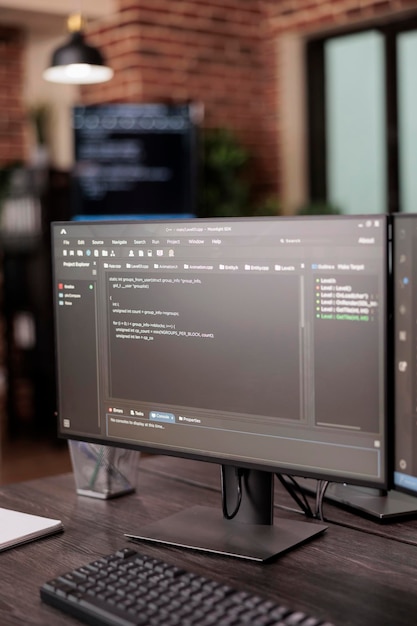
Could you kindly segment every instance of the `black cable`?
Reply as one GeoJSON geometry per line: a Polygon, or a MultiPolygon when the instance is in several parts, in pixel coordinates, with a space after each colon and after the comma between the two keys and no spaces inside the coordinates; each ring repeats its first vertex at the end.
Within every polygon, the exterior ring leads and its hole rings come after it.
{"type": "Polygon", "coordinates": [[[324,522],[323,509],[323,505],[325,493],[330,482],[326,480],[318,480],[316,490],[316,500],[315,517],[320,520],[324,522]]]}
{"type": "Polygon", "coordinates": [[[231,514],[227,510],[227,502],[226,485],[225,472],[225,468],[222,464],[221,469],[222,487],[221,491],[222,497],[222,507],[223,515],[225,519],[230,520],[234,518],[239,511],[242,500],[242,478],[243,472],[240,468],[236,468],[236,475],[238,480],[237,485],[237,502],[235,508],[231,514]]]}
{"type": "Polygon", "coordinates": [[[296,490],[298,490],[298,495],[301,496],[304,503],[309,513],[309,514],[313,515],[313,511],[312,510],[309,502],[307,498],[304,490],[300,488],[300,486],[293,476],[291,475],[287,475],[287,477],[291,482],[296,490]]]}
{"type": "Polygon", "coordinates": [[[288,475],[283,475],[276,473],[275,475],[290,495],[302,510],[306,517],[314,518],[314,514],[310,506],[304,493],[300,488],[297,482],[292,476],[288,475]]]}
{"type": "Polygon", "coordinates": [[[323,507],[325,493],[330,481],[320,480],[317,481],[315,500],[315,511],[312,510],[304,492],[292,475],[286,475],[276,474],[276,476],[307,517],[318,519],[324,522],[323,507]]]}

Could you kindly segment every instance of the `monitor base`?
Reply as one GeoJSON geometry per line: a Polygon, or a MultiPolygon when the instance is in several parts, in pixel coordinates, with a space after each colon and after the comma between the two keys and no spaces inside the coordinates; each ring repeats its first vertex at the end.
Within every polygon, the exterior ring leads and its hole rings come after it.
{"type": "Polygon", "coordinates": [[[275,525],[247,524],[225,519],[220,512],[209,507],[196,506],[144,527],[139,534],[124,534],[130,539],[138,541],[150,541],[180,547],[187,548],[261,562],[266,561],[295,547],[321,534],[327,529],[326,525],[305,521],[301,522],[280,519],[275,525]]]}
{"type": "MultiPolygon", "coordinates": [[[[359,487],[346,484],[332,483],[327,488],[324,499],[356,513],[362,514],[377,521],[397,521],[398,519],[417,516],[417,498],[396,490],[391,490],[383,492],[377,489],[359,487]]],[[[312,479],[302,479],[296,478],[297,484],[305,491],[312,494],[316,492],[316,481],[312,479]]]]}

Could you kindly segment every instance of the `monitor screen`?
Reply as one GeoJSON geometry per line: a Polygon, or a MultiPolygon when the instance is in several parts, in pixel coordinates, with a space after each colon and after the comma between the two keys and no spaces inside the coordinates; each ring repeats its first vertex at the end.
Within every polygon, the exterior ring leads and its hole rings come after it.
{"type": "Polygon", "coordinates": [[[397,487],[413,495],[417,495],[417,370],[416,357],[417,335],[416,321],[417,317],[417,293],[415,287],[417,275],[417,215],[410,214],[394,215],[393,224],[394,271],[394,321],[395,337],[394,342],[395,362],[395,467],[394,482],[397,487]]]}
{"type": "Polygon", "coordinates": [[[387,486],[387,286],[388,282],[387,225],[386,217],[330,216],[254,218],[54,223],[52,227],[58,390],[59,431],[61,436],[219,463],[223,467],[258,472],[262,479],[280,473],[378,487],[387,486]]]}
{"type": "Polygon", "coordinates": [[[192,105],[142,104],[121,104],[74,106],[73,111],[73,127],[75,159],[72,181],[72,215],[76,217],[83,216],[123,216],[124,220],[135,215],[194,215],[196,211],[196,190],[197,156],[196,131],[192,105]]]}

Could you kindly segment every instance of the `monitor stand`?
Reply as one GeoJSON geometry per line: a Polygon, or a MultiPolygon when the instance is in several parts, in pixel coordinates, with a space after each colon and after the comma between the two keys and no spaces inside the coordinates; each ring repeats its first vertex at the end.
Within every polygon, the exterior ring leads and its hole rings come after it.
{"type": "MultiPolygon", "coordinates": [[[[389,490],[387,491],[376,489],[355,486],[344,483],[330,483],[326,490],[324,498],[325,500],[338,505],[351,511],[381,522],[396,521],[402,518],[408,518],[417,516],[417,498],[396,490],[389,490]]],[[[308,493],[315,494],[317,481],[310,479],[295,479],[300,488],[308,493]]]]}
{"type": "Polygon", "coordinates": [[[227,519],[220,509],[203,506],[196,506],[149,525],[141,529],[139,533],[124,535],[130,539],[138,541],[149,541],[262,562],[266,561],[299,545],[323,533],[328,526],[312,521],[280,520],[274,525],[273,516],[274,473],[237,468],[229,466],[222,466],[222,493],[227,511],[231,512],[235,509],[237,500],[238,471],[241,473],[241,503],[237,514],[231,519],[227,519]]]}

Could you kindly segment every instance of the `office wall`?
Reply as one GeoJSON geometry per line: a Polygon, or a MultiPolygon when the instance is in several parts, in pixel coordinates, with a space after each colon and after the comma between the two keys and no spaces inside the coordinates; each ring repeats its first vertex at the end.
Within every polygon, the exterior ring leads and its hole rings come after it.
{"type": "Polygon", "coordinates": [[[89,29],[90,40],[100,46],[116,73],[111,83],[83,89],[83,99],[86,103],[124,101],[199,101],[205,104],[205,127],[226,126],[235,130],[255,156],[253,178],[259,189],[270,187],[276,179],[276,150],[273,130],[276,126],[275,113],[265,102],[265,89],[273,58],[265,48],[269,45],[260,3],[255,1],[230,0],[226,3],[216,0],[209,2],[190,0],[178,3],[167,0],[142,0],[138,2],[119,0],[119,10],[112,20],[108,19],[97,28],[89,29]]]}
{"type": "MultiPolygon", "coordinates": [[[[284,0],[227,0],[184,0],[178,3],[167,0],[114,0],[116,11],[87,25],[89,40],[101,47],[116,72],[113,80],[105,85],[83,88],[80,99],[87,103],[97,102],[170,100],[179,101],[194,100],[204,102],[206,126],[228,126],[234,129],[253,155],[251,174],[260,194],[277,193],[287,210],[293,210],[305,197],[306,142],[303,43],[309,35],[382,19],[390,20],[409,11],[417,11],[417,0],[324,0],[320,2],[284,0]]],[[[29,42],[32,59],[38,52],[32,45],[34,38],[19,30],[2,27],[1,45],[7,54],[0,56],[0,164],[25,155],[27,150],[24,113],[19,95],[25,82],[21,66],[21,46],[29,42]],[[6,31],[9,42],[4,42],[6,31]],[[6,61],[8,55],[13,63],[6,61]]],[[[68,118],[68,104],[66,112],[57,109],[58,122],[52,152],[59,165],[70,166],[70,148],[68,135],[62,139],[63,128],[68,118]]],[[[39,87],[43,96],[46,88],[39,87]]]]}
{"type": "Polygon", "coordinates": [[[208,1],[194,0],[173,3],[168,0],[119,0],[119,12],[104,25],[90,30],[91,39],[104,50],[117,74],[111,83],[83,91],[83,99],[87,102],[111,102],[117,100],[199,100],[204,102],[206,114],[205,126],[225,125],[233,128],[254,157],[251,175],[260,195],[275,194],[281,198],[283,209],[291,213],[306,200],[306,136],[305,83],[303,49],[305,39],[314,34],[346,28],[351,25],[383,19],[389,20],[417,8],[417,0],[324,0],[320,2],[284,0],[280,2],[251,0],[212,0],[208,1]]]}
{"type": "Polygon", "coordinates": [[[5,164],[22,159],[25,152],[26,138],[25,130],[26,126],[25,112],[23,104],[21,84],[23,80],[24,64],[23,65],[24,42],[23,32],[16,28],[12,28],[0,25],[0,167],[5,164]]]}

